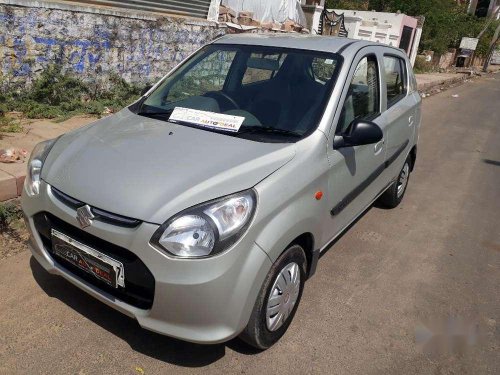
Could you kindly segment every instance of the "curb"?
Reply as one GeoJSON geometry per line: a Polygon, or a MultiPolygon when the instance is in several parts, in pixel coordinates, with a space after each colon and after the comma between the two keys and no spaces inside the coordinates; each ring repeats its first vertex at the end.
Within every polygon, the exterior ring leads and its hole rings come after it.
{"type": "Polygon", "coordinates": [[[441,89],[445,89],[450,86],[456,84],[460,84],[467,80],[473,78],[469,75],[462,75],[462,76],[443,79],[432,82],[423,83],[419,84],[417,82],[417,89],[421,94],[425,94],[429,95],[427,92],[437,88],[441,89]]]}
{"type": "MultiPolygon", "coordinates": [[[[0,170],[0,202],[6,201],[20,196],[22,192],[24,181],[26,176],[25,173],[20,174],[16,176],[3,170],[0,170]]],[[[24,162],[22,166],[25,166],[24,162]]]]}

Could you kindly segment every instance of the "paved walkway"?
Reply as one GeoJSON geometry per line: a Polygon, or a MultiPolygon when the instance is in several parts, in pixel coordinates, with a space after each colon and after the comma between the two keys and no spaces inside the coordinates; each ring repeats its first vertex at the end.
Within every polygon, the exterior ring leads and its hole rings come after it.
{"type": "MultiPolygon", "coordinates": [[[[0,149],[13,147],[28,150],[28,157],[34,146],[38,143],[44,140],[54,138],[68,131],[75,129],[95,120],[95,118],[78,116],[60,123],[56,123],[49,120],[36,120],[24,125],[24,129],[22,133],[0,133],[0,149]]],[[[22,163],[0,163],[0,202],[10,199],[15,198],[21,194],[23,184],[26,172],[26,161],[22,163]]]]}
{"type": "Polygon", "coordinates": [[[436,86],[452,84],[461,81],[465,79],[470,76],[467,74],[445,73],[431,73],[427,74],[416,74],[417,83],[418,91],[423,91],[428,90],[436,86]]]}

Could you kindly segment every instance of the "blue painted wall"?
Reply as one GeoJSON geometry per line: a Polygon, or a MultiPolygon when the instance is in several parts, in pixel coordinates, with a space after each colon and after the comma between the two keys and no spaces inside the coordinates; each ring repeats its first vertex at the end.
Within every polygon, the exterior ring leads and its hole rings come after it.
{"type": "Polygon", "coordinates": [[[50,64],[58,64],[63,70],[79,76],[88,81],[105,81],[111,73],[116,73],[130,82],[148,82],[160,77],[200,46],[223,34],[225,30],[208,21],[158,16],[148,20],[83,11],[0,5],[0,80],[6,82],[29,83],[50,64]]]}

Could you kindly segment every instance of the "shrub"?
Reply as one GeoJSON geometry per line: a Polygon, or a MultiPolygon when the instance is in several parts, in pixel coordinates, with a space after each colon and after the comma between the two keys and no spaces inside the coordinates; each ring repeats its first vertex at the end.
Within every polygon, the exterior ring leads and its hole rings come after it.
{"type": "Polygon", "coordinates": [[[0,113],[8,111],[20,111],[28,118],[39,118],[62,119],[79,114],[101,115],[107,106],[111,111],[116,111],[131,103],[140,96],[142,87],[128,83],[116,74],[112,75],[105,89],[100,89],[94,84],[87,83],[66,73],[62,72],[60,68],[51,65],[34,81],[31,87],[18,90],[12,89],[3,91],[0,95],[0,113]]]}
{"type": "Polygon", "coordinates": [[[427,61],[426,60],[425,56],[417,56],[415,61],[414,68],[414,72],[418,74],[431,72],[435,70],[435,68],[432,64],[431,62],[427,61]]]}
{"type": "Polygon", "coordinates": [[[13,222],[18,220],[22,218],[22,212],[19,206],[14,203],[9,202],[5,203],[0,203],[0,231],[7,230],[13,222]]]}

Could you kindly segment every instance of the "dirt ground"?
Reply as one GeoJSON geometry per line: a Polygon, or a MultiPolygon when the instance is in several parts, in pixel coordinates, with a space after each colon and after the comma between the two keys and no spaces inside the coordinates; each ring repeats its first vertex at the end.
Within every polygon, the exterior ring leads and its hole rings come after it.
{"type": "MultiPolygon", "coordinates": [[[[5,258],[11,257],[23,251],[27,251],[27,241],[29,237],[27,230],[22,219],[17,219],[8,226],[10,227],[0,230],[0,261],[5,258]]],[[[9,201],[19,206],[20,204],[18,199],[9,201]]]]}

